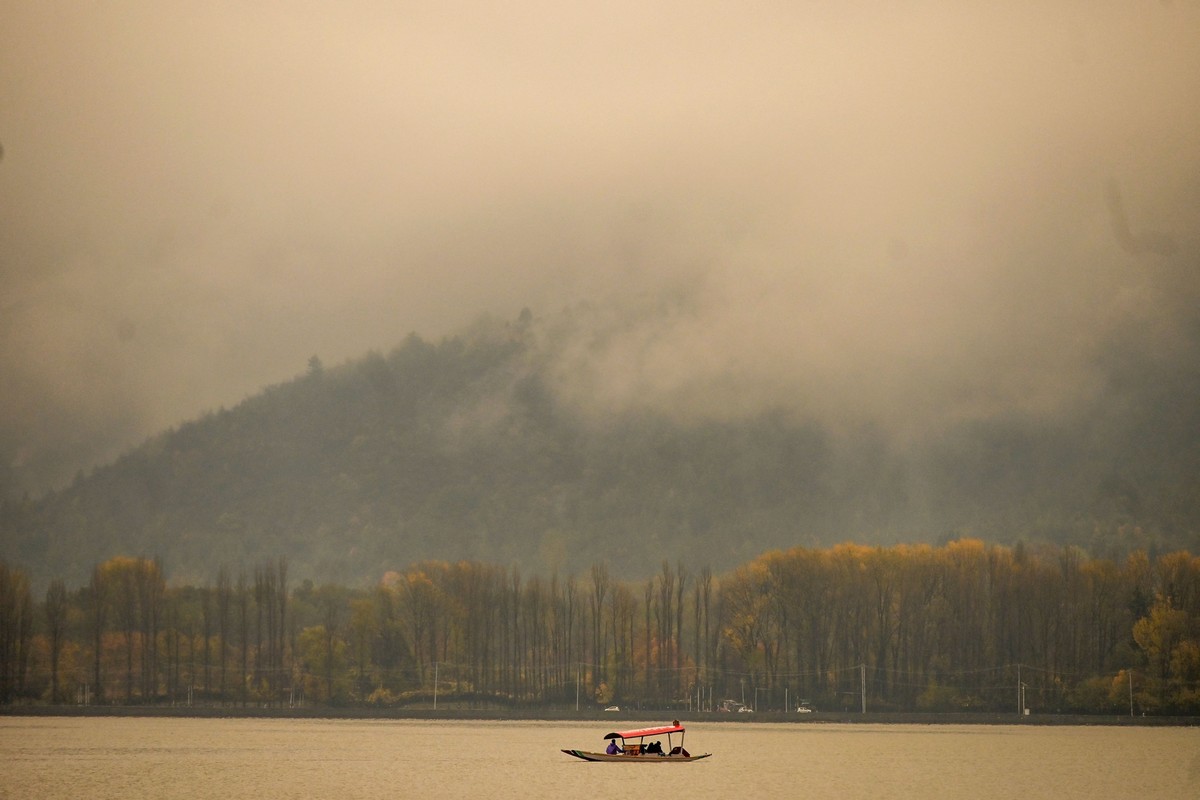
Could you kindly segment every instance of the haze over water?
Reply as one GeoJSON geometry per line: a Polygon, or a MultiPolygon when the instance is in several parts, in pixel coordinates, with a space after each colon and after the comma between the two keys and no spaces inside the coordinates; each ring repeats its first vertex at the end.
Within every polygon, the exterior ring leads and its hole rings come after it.
{"type": "Polygon", "coordinates": [[[737,797],[860,800],[915,798],[1145,800],[1189,798],[1200,783],[1200,732],[1193,728],[954,726],[723,723],[689,726],[685,742],[692,753],[713,752],[713,758],[691,764],[643,766],[584,763],[558,752],[563,747],[598,748],[606,731],[645,723],[353,721],[338,720],[0,718],[0,798],[123,800],[137,798],[453,798],[667,797],[694,800],[737,797]]]}

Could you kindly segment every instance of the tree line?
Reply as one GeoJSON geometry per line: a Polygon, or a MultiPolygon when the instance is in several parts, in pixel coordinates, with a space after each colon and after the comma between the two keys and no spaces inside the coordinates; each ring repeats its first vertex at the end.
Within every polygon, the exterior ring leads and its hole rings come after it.
{"type": "Polygon", "coordinates": [[[804,701],[821,710],[1018,711],[1200,714],[1200,558],[1183,552],[1152,556],[1140,550],[1122,560],[1089,558],[1076,548],[992,545],[959,539],[941,546],[799,548],[768,552],[724,575],[663,561],[654,576],[640,581],[617,580],[603,562],[580,574],[543,576],[489,563],[425,561],[391,573],[370,588],[290,583],[286,558],[233,574],[223,567],[209,585],[167,585],[161,562],[143,557],[115,557],[95,566],[86,585],[71,589],[56,579],[37,599],[23,570],[0,563],[0,702],[9,703],[450,705],[594,708],[608,706],[710,710],[729,698],[759,710],[783,711],[804,701]]]}

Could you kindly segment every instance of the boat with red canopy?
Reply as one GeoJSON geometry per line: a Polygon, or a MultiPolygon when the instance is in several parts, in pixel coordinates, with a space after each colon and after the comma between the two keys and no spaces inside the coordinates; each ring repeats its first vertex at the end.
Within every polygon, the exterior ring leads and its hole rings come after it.
{"type": "Polygon", "coordinates": [[[691,755],[683,746],[685,728],[676,720],[670,725],[607,733],[603,738],[611,741],[605,752],[595,752],[572,749],[562,749],[563,753],[586,761],[630,763],[686,763],[710,757],[710,753],[691,755]],[[667,736],[667,748],[663,749],[661,739],[647,742],[646,738],[667,736]]]}

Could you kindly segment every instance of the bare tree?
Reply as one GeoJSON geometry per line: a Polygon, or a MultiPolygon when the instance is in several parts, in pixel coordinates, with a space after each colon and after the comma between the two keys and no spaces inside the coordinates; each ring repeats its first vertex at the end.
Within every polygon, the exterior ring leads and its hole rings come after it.
{"type": "Polygon", "coordinates": [[[610,588],[610,579],[607,563],[592,564],[591,571],[592,592],[590,607],[592,627],[592,651],[591,656],[593,667],[592,691],[596,689],[603,678],[601,673],[606,656],[602,622],[605,598],[610,588]]]}
{"type": "Polygon", "coordinates": [[[47,624],[46,630],[51,672],[51,687],[50,702],[55,705],[60,699],[59,673],[61,656],[65,638],[68,606],[68,596],[64,581],[56,579],[52,581],[47,589],[44,608],[47,624]]]}
{"type": "Polygon", "coordinates": [[[0,562],[0,702],[6,703],[11,702],[23,692],[30,655],[30,646],[32,638],[33,608],[28,578],[21,570],[8,567],[5,563],[0,562]]]}
{"type": "Polygon", "coordinates": [[[227,682],[227,666],[228,644],[230,634],[232,593],[229,575],[226,569],[223,565],[218,569],[216,592],[218,644],[219,680],[219,695],[223,702],[226,698],[227,682]]]}
{"type": "Polygon", "coordinates": [[[93,666],[92,678],[95,689],[95,698],[98,703],[105,698],[103,675],[103,639],[107,624],[108,599],[109,587],[105,572],[99,564],[93,567],[88,593],[89,609],[88,617],[92,644],[93,666]]]}

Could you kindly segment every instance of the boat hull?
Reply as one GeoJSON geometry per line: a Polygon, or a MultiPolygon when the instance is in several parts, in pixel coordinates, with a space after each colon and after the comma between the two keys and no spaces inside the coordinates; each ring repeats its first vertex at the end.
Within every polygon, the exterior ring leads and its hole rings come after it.
{"type": "Polygon", "coordinates": [[[601,752],[594,752],[571,749],[562,749],[563,753],[586,761],[597,762],[653,764],[680,763],[688,763],[711,757],[709,753],[685,756],[680,754],[670,755],[628,755],[620,754],[612,755],[601,752]]]}

